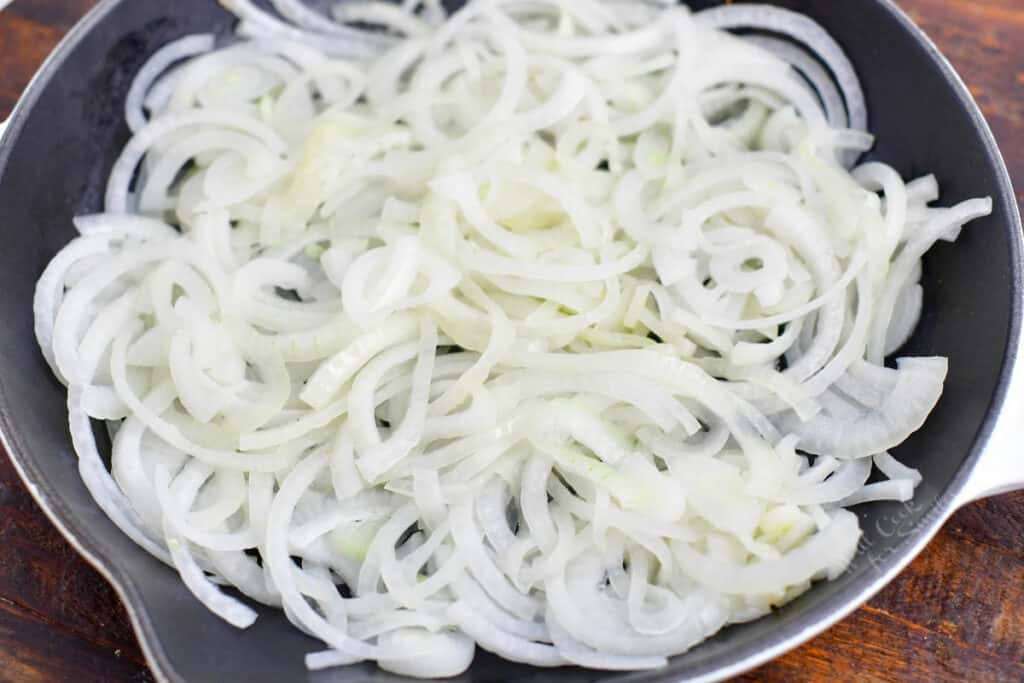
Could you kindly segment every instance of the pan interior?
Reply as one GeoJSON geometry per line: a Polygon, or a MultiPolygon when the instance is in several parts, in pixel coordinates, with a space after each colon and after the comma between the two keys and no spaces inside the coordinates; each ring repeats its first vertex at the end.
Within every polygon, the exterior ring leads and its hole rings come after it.
{"type": "MultiPolygon", "coordinates": [[[[101,559],[127,594],[162,665],[171,679],[273,681],[302,679],[367,683],[399,680],[367,664],[319,674],[306,674],[301,656],[319,646],[292,627],[279,612],[264,608],[256,625],[244,633],[227,626],[192,599],[176,574],[135,546],[103,516],[82,486],[67,432],[64,389],[53,379],[34,342],[31,304],[33,285],[52,255],[73,236],[72,216],[100,210],[106,176],[129,134],[122,115],[127,87],[147,55],[173,38],[197,31],[229,32],[233,20],[212,0],[181,0],[163,3],[112,1],[103,6],[89,30],[68,43],[43,74],[9,129],[8,147],[0,153],[0,320],[0,422],[18,459],[50,507],[85,549],[101,559]]],[[[926,426],[894,453],[921,471],[925,480],[911,504],[875,504],[857,507],[865,533],[862,549],[849,571],[836,581],[819,585],[781,610],[754,623],[729,628],[691,652],[674,659],[669,670],[644,674],[616,674],[569,669],[548,671],[512,665],[481,653],[469,672],[457,680],[478,683],[494,681],[665,681],[705,674],[754,655],[794,635],[852,600],[900,558],[926,526],[974,446],[998,387],[1010,334],[1017,286],[1013,268],[1019,249],[1013,233],[1013,199],[1001,196],[993,216],[969,225],[956,246],[941,243],[924,260],[924,318],[904,354],[949,356],[950,368],[945,394],[926,426]]],[[[849,53],[863,80],[878,148],[872,153],[908,178],[934,172],[940,181],[943,205],[1004,191],[998,160],[986,146],[981,127],[932,55],[880,0],[823,3],[812,0],[787,0],[776,3],[808,14],[826,26],[849,53]]],[[[694,9],[716,3],[697,1],[694,9]]]]}

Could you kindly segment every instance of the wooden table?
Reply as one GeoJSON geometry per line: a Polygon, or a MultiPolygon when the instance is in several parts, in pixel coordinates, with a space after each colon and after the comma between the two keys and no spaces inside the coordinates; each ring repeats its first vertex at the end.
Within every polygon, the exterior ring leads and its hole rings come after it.
{"type": "MultiPolygon", "coordinates": [[[[1024,494],[1011,494],[972,505],[957,513],[910,568],[860,611],[804,646],[742,678],[747,681],[889,680],[910,681],[1024,681],[1024,494]]],[[[0,456],[0,681],[152,681],[120,602],[105,581],[70,548],[35,505],[4,454],[0,456]]],[[[1020,0],[900,0],[959,69],[988,116],[1005,153],[1018,190],[1024,192],[1024,2],[1020,0]]],[[[0,14],[0,119],[5,118],[29,79],[58,40],[96,0],[17,0],[0,14]]]]}

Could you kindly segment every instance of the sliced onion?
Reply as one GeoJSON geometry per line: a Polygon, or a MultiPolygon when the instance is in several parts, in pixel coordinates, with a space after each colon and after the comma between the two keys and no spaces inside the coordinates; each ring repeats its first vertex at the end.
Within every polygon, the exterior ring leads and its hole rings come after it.
{"type": "Polygon", "coordinates": [[[910,499],[922,476],[887,453],[920,427],[941,396],[946,360],[908,357],[887,368],[884,358],[910,337],[922,313],[922,258],[937,240],[955,241],[966,223],[993,211],[986,198],[937,209],[938,183],[931,175],[907,182],[883,162],[843,167],[872,145],[859,83],[840,47],[811,20],[787,11],[740,4],[692,15],[668,0],[501,0],[473,3],[448,18],[439,1],[308,3],[301,0],[220,0],[239,17],[238,41],[218,50],[213,35],[185,36],[155,53],[137,75],[125,106],[132,136],[108,177],[105,214],[78,217],[78,235],[43,271],[33,303],[37,341],[58,378],[69,384],[69,425],[83,480],[102,510],[134,541],[176,569],[194,596],[229,623],[245,628],[256,614],[221,585],[272,607],[327,648],[306,657],[311,670],[369,661],[402,676],[459,676],[470,666],[477,645],[519,663],[618,670],[657,669],[729,624],[756,618],[849,567],[861,533],[851,505],[910,499]],[[89,418],[106,420],[113,444],[110,474],[100,458],[89,418]],[[744,39],[711,26],[767,32],[744,39]]]}

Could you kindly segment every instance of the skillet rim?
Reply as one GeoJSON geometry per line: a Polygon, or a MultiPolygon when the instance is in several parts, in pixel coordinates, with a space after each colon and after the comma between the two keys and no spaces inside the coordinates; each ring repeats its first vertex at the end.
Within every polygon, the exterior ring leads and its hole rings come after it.
{"type": "MultiPolygon", "coordinates": [[[[1002,365],[992,399],[974,441],[948,486],[942,491],[912,536],[879,564],[877,573],[856,580],[826,603],[809,608],[794,624],[766,637],[772,644],[755,650],[756,642],[746,645],[750,652],[715,666],[727,654],[697,665],[690,680],[715,681],[741,674],[784,654],[836,624],[874,596],[916,557],[963,501],[960,496],[980,461],[1001,418],[1011,381],[1023,371],[1016,368],[1023,352],[1022,321],[1024,317],[1024,239],[1019,208],[1010,175],[990,125],[958,72],[926,33],[892,0],[874,0],[926,53],[971,120],[987,158],[998,175],[994,196],[1007,218],[1004,228],[1009,231],[1011,308],[1002,365]]],[[[80,529],[60,498],[53,492],[35,458],[28,457],[30,442],[9,418],[7,407],[10,403],[0,375],[0,442],[28,491],[50,521],[79,554],[108,581],[123,604],[146,660],[157,681],[185,682],[165,652],[134,577],[121,567],[116,557],[91,538],[87,528],[80,529]]],[[[47,84],[61,75],[61,69],[78,44],[127,0],[100,0],[62,39],[30,81],[6,123],[0,125],[0,180],[5,175],[11,150],[47,84]]],[[[669,668],[630,680],[657,682],[677,680],[670,663],[669,668]]]]}
{"type": "MultiPolygon", "coordinates": [[[[71,527],[77,526],[57,495],[47,489],[51,488],[33,458],[25,458],[15,445],[28,446],[27,440],[23,439],[17,426],[9,421],[7,407],[9,402],[0,373],[0,445],[32,498],[71,547],[108,582],[123,605],[146,662],[158,683],[186,683],[164,651],[149,613],[142,606],[141,593],[130,573],[120,567],[115,557],[102,550],[96,542],[71,527]]],[[[0,182],[6,173],[10,154],[20,133],[43,91],[52,79],[59,76],[62,67],[78,44],[111,14],[125,0],[100,0],[63,37],[34,74],[6,120],[0,123],[0,182]]]]}

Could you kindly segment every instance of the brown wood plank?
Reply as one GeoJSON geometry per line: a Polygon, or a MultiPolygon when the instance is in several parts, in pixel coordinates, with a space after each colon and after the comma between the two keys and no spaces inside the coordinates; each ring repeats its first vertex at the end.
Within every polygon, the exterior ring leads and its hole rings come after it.
{"type": "Polygon", "coordinates": [[[1024,494],[1017,493],[999,497],[967,507],[952,518],[946,528],[947,533],[966,537],[979,543],[1024,557],[1024,494]]]}
{"type": "Polygon", "coordinates": [[[35,71],[65,32],[60,29],[27,20],[15,14],[11,9],[0,12],[0,119],[6,118],[35,71]]]}
{"type": "MultiPolygon", "coordinates": [[[[988,653],[992,658],[1010,662],[1024,662],[1024,624],[1020,612],[1024,605],[1024,557],[952,531],[939,536],[921,557],[871,603],[874,608],[950,638],[962,646],[988,653]]],[[[1018,504],[1024,503],[1020,496],[1014,496],[1018,504]]]]}
{"type": "Polygon", "coordinates": [[[910,621],[869,606],[858,611],[855,616],[834,626],[825,637],[818,638],[793,653],[768,664],[738,680],[752,683],[782,681],[789,683],[829,681],[850,681],[888,683],[892,681],[930,683],[937,681],[969,681],[973,683],[1024,680],[1024,664],[995,657],[982,649],[966,645],[949,636],[932,631],[910,621]]]}
{"type": "Polygon", "coordinates": [[[7,11],[22,18],[65,31],[68,29],[92,7],[96,4],[96,0],[15,0],[7,11]]]}
{"type": "MultiPolygon", "coordinates": [[[[900,4],[928,33],[961,74],[985,113],[1001,146],[1012,175],[1018,181],[1024,177],[1024,58],[1020,38],[1024,33],[1024,4],[1018,0],[904,0],[900,4]]],[[[1021,182],[1015,182],[1018,200],[1024,203],[1024,189],[1021,182]]]]}
{"type": "Polygon", "coordinates": [[[49,683],[60,681],[83,683],[114,681],[145,683],[153,680],[152,674],[121,649],[108,646],[96,646],[72,633],[66,632],[54,623],[36,618],[0,599],[0,683],[49,683]]]}
{"type": "MultiPolygon", "coordinates": [[[[809,681],[832,680],[885,681],[991,681],[1024,680],[1024,493],[976,503],[959,512],[914,563],[867,606],[797,650],[739,679],[745,681],[809,681]]],[[[112,590],[63,540],[30,499],[4,455],[0,454],[0,583],[0,681],[150,681],[125,613],[112,590]]],[[[1022,201],[1024,197],[1024,21],[1024,3],[1020,0],[900,0],[900,4],[923,26],[959,70],[981,104],[1002,147],[1022,201]]],[[[6,116],[32,74],[63,34],[96,0],[17,0],[0,15],[0,118],[6,116]]]]}
{"type": "Polygon", "coordinates": [[[142,659],[136,651],[135,639],[120,601],[105,580],[83,561],[42,514],[20,483],[8,459],[4,457],[0,464],[0,549],[0,598],[10,606],[57,624],[78,637],[90,640],[96,644],[126,651],[128,658],[141,663],[142,659]]]}

